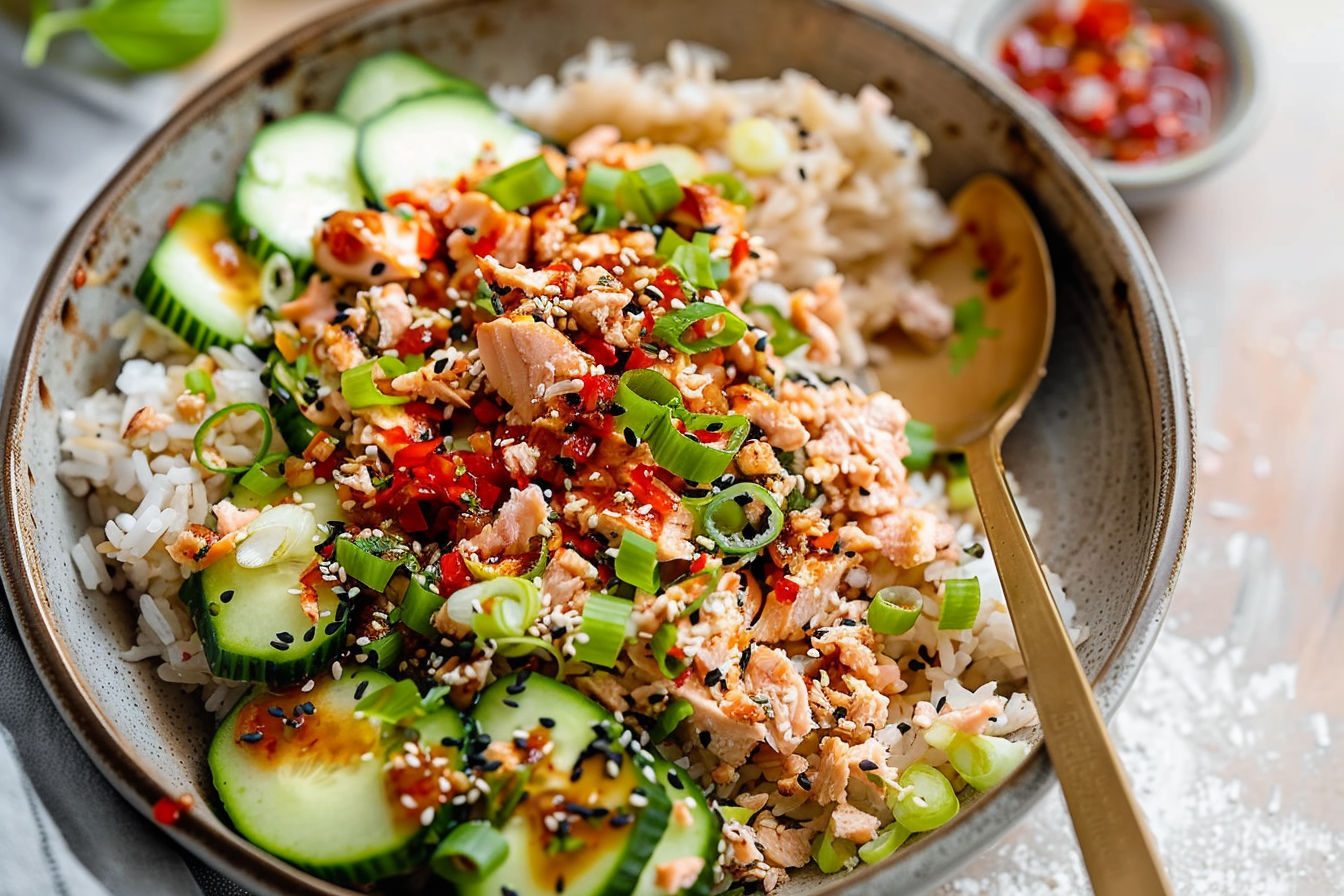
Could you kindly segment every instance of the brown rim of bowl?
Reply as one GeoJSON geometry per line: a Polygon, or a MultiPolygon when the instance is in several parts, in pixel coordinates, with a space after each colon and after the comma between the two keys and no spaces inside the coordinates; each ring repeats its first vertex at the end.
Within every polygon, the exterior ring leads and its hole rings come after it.
{"type": "MultiPolygon", "coordinates": [[[[1145,237],[1114,191],[1090,172],[1083,160],[1061,143],[1045,111],[997,85],[981,62],[960,57],[950,46],[892,15],[854,8],[855,0],[811,0],[921,48],[934,62],[970,78],[974,88],[1024,122],[1032,136],[1050,148],[1098,217],[1116,222],[1119,236],[1153,305],[1132,320],[1138,342],[1151,348],[1153,365],[1144,367],[1160,440],[1158,504],[1154,543],[1137,601],[1116,647],[1093,682],[1103,680],[1123,654],[1133,659],[1102,692],[1103,711],[1113,713],[1155,639],[1176,579],[1190,523],[1194,485],[1194,426],[1188,368],[1171,301],[1145,237]]],[[[132,749],[96,704],[75,668],[50,614],[35,547],[25,524],[32,516],[31,496],[18,439],[7,439],[0,470],[3,481],[0,530],[15,533],[0,545],[0,567],[24,644],[51,698],[85,751],[123,797],[147,817],[159,798],[173,795],[165,779],[135,761],[132,749]]],[[[54,319],[48,312],[70,285],[88,239],[129,185],[145,176],[176,138],[220,100],[255,79],[275,60],[336,27],[375,11],[387,18],[411,15],[425,7],[466,9],[490,5],[490,0],[360,0],[280,37],[199,90],[137,148],[69,230],[42,276],[18,334],[1,416],[6,433],[15,433],[26,420],[35,390],[33,345],[54,319]]],[[[251,889],[284,896],[356,896],[353,891],[313,877],[249,843],[211,812],[191,811],[165,831],[181,846],[251,889]]],[[[1039,749],[1011,775],[998,797],[976,802],[952,824],[923,837],[901,851],[903,865],[921,864],[925,873],[910,881],[920,887],[936,884],[1004,832],[983,810],[1010,795],[1014,782],[1028,780],[1035,788],[1016,799],[1024,811],[1043,795],[1052,777],[1045,752],[1039,749]],[[928,854],[957,831],[969,846],[951,857],[928,854]]],[[[817,887],[814,896],[826,896],[889,868],[883,861],[817,887]]]]}

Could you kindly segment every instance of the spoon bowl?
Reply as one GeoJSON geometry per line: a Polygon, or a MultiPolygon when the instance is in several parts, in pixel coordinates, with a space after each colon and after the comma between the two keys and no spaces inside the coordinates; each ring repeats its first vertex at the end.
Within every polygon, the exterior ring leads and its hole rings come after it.
{"type": "Polygon", "coordinates": [[[1000,451],[1005,436],[1019,418],[1043,376],[1053,333],[1055,298],[1048,249],[1029,207],[1005,179],[982,174],[963,186],[950,205],[959,225],[955,237],[926,261],[918,272],[954,310],[954,333],[945,346],[922,347],[903,337],[890,340],[874,374],[883,387],[905,399],[914,417],[932,425],[940,448],[961,450],[1010,613],[1049,752],[1068,806],[1096,896],[1163,896],[1171,893],[1158,853],[1132,795],[1093,695],[1008,485],[1000,451]]]}
{"type": "Polygon", "coordinates": [[[925,258],[916,275],[933,285],[944,302],[952,306],[958,329],[945,351],[933,351],[898,331],[879,338],[872,371],[881,388],[902,399],[914,418],[933,426],[940,448],[959,448],[986,434],[997,422],[1005,431],[1018,419],[1045,372],[1045,362],[1054,330],[1055,292],[1047,245],[1030,208],[1010,183],[998,175],[982,174],[969,181],[953,198],[949,209],[959,222],[954,238],[925,258]]]}

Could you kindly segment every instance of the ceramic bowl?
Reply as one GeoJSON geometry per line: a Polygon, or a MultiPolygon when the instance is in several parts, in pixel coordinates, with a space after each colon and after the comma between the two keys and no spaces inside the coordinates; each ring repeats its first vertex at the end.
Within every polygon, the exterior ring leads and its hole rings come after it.
{"type": "MultiPolygon", "coordinates": [[[[1113,192],[1096,179],[1041,110],[941,45],[896,20],[878,18],[829,0],[657,0],[615,5],[603,0],[404,0],[352,7],[284,37],[201,92],[139,150],[84,214],[57,250],[23,324],[6,394],[0,553],[14,610],[30,653],[55,702],[84,748],[125,797],[146,814],[160,797],[191,793],[199,806],[164,832],[215,867],[259,893],[310,896],[350,892],[303,874],[246,842],[216,811],[203,750],[213,726],[196,697],[159,680],[150,665],[124,663],[116,655],[134,640],[133,602],[82,590],[69,551],[88,523],[84,505],[57,482],[58,417],[79,397],[110,383],[119,361],[109,327],[134,304],[131,287],[173,209],[203,196],[227,196],[250,138],[264,122],[305,108],[328,108],[352,65],[373,52],[403,46],[479,82],[519,82],[555,69],[597,33],[632,44],[641,59],[658,58],[670,37],[700,41],[732,53],[730,76],[774,76],[787,66],[810,72],[834,88],[851,92],[870,81],[891,96],[898,113],[924,127],[936,147],[927,167],[933,184],[947,195],[978,171],[997,171],[1014,180],[1034,205],[1050,241],[1059,293],[1058,326],[1047,378],[1007,446],[1008,462],[1046,522],[1038,540],[1040,552],[1064,577],[1090,635],[1079,650],[1104,710],[1113,712],[1157,633],[1184,543],[1192,490],[1192,425],[1186,368],[1169,298],[1143,235],[1113,192]],[[77,289],[72,278],[80,267],[91,276],[77,289]]],[[[823,881],[801,874],[789,886],[795,892],[920,892],[946,877],[1020,818],[1053,780],[1044,752],[1038,749],[1000,789],[970,799],[955,822],[906,846],[887,862],[823,881]]]]}
{"type": "MultiPolygon", "coordinates": [[[[1133,211],[1143,211],[1158,207],[1240,155],[1249,145],[1265,119],[1268,93],[1263,83],[1261,54],[1251,25],[1238,7],[1238,0],[1143,0],[1143,5],[1160,8],[1198,10],[1208,17],[1215,27],[1227,59],[1227,83],[1222,112],[1213,140],[1198,150],[1161,162],[1134,164],[1095,160],[1091,163],[1115,187],[1133,211]]],[[[955,45],[963,52],[992,66],[1006,34],[1036,9],[1040,8],[1046,0],[968,0],[962,9],[955,29],[955,45]]],[[[1007,82],[1007,77],[996,71],[996,76],[1007,82]]]]}

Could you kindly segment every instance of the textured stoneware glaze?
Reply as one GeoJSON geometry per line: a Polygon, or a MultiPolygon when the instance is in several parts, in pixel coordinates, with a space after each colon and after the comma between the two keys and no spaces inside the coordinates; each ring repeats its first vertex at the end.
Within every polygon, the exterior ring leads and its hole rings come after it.
{"type": "MultiPolygon", "coordinates": [[[[554,69],[596,33],[633,44],[642,60],[656,58],[670,37],[697,40],[732,53],[731,76],[768,76],[792,66],[846,92],[872,81],[892,97],[898,113],[925,128],[936,148],[928,164],[933,184],[946,195],[975,173],[995,170],[1011,178],[1034,204],[1049,238],[1059,290],[1059,321],[1048,377],[1008,444],[1008,462],[1047,521],[1038,539],[1040,552],[1064,577],[1090,635],[1080,652],[1104,710],[1113,711],[1157,633],[1184,541],[1192,487],[1192,424],[1184,359],[1164,286],[1143,237],[1114,194],[1090,175],[1043,113],[994,86],[987,73],[899,23],[875,19],[827,0],[647,0],[635,5],[601,0],[497,0],[493,2],[411,1],[353,8],[282,39],[203,92],[141,149],[80,220],[57,253],[34,299],[12,367],[5,418],[3,557],[9,593],[33,660],[79,740],[127,799],[145,813],[161,795],[194,794],[199,806],[166,832],[211,864],[259,892],[292,896],[349,892],[303,875],[245,842],[215,812],[203,748],[213,726],[195,697],[157,679],[152,666],[123,664],[116,655],[133,641],[133,604],[81,590],[68,553],[87,523],[85,509],[56,482],[58,414],[80,396],[108,383],[119,364],[109,325],[132,306],[131,287],[173,208],[204,196],[227,197],[249,139],[264,122],[306,108],[328,108],[347,72],[362,56],[404,46],[479,82],[518,82],[554,69]],[[72,276],[81,264],[91,275],[87,285],[73,289],[72,276]]],[[[1022,816],[1052,780],[1043,750],[994,793],[970,799],[954,823],[905,847],[890,861],[824,882],[802,875],[790,889],[822,893],[846,886],[875,893],[920,892],[948,875],[1022,816]]]]}

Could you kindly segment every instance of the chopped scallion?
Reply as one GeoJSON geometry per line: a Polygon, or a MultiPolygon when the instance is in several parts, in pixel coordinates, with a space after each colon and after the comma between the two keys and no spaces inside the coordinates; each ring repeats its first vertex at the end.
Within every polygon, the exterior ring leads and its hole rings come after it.
{"type": "Polygon", "coordinates": [[[660,742],[669,738],[681,722],[692,716],[694,711],[691,703],[683,698],[673,698],[666,706],[656,719],[650,729],[649,736],[655,742],[660,742]]]}
{"type": "Polygon", "coordinates": [[[375,381],[375,368],[379,369],[383,375],[393,378],[407,372],[407,365],[400,359],[384,356],[363,363],[341,372],[341,392],[351,408],[358,408],[378,406],[395,406],[404,404],[410,401],[409,396],[396,396],[387,394],[380,389],[375,381]]]}
{"type": "Polygon", "coordinates": [[[932,830],[944,824],[956,815],[959,809],[959,802],[956,794],[946,776],[925,762],[915,762],[906,768],[899,778],[900,789],[889,789],[887,795],[887,803],[897,823],[912,833],[932,830]]]}
{"type": "Polygon", "coordinates": [[[812,844],[812,856],[818,867],[824,873],[830,874],[844,870],[856,856],[857,848],[855,842],[835,837],[829,826],[815,837],[812,844]]]}
{"type": "Polygon", "coordinates": [[[782,311],[773,305],[762,302],[748,302],[742,307],[746,312],[762,314],[769,320],[774,332],[768,341],[778,357],[784,357],[811,343],[812,338],[796,327],[782,311]]]}
{"type": "Polygon", "coordinates": [[[633,611],[633,602],[599,592],[589,593],[584,605],[579,633],[575,640],[575,660],[598,666],[609,667],[615,664],[625,640],[626,625],[633,611]]]}
{"type": "Polygon", "coordinates": [[[678,351],[692,354],[730,345],[741,339],[747,330],[746,322],[723,306],[708,302],[694,302],[684,307],[671,311],[659,318],[654,326],[653,335],[678,351]],[[722,327],[713,335],[690,341],[684,339],[687,330],[696,323],[716,317],[722,317],[722,327]]]}
{"type": "Polygon", "coordinates": [[[192,369],[187,371],[184,377],[184,384],[186,391],[190,393],[203,395],[208,403],[216,400],[216,392],[211,376],[204,371],[199,369],[192,369]]]}
{"type": "Polygon", "coordinates": [[[739,555],[762,549],[774,541],[783,529],[784,514],[773,496],[759,484],[738,481],[717,495],[706,505],[703,514],[703,525],[705,533],[723,553],[739,555]]]}
{"type": "Polygon", "coordinates": [[[910,630],[920,617],[923,605],[923,595],[914,587],[897,585],[884,588],[873,595],[868,612],[868,624],[876,632],[886,635],[900,635],[910,630]]]}
{"type": "Polygon", "coordinates": [[[664,623],[657,629],[650,642],[650,649],[653,657],[660,670],[667,678],[674,679],[687,669],[688,663],[676,648],[678,637],[678,627],[672,623],[664,623]]]}
{"type": "Polygon", "coordinates": [[[939,630],[966,630],[973,627],[979,612],[981,600],[978,578],[944,580],[944,598],[938,624],[939,630]]]}
{"type": "Polygon", "coordinates": [[[487,177],[476,185],[476,190],[489,196],[505,209],[510,211],[539,202],[553,196],[563,188],[564,181],[553,173],[545,157],[539,155],[515,164],[487,177]]]}
{"type": "Polygon", "coordinates": [[[659,592],[661,581],[657,558],[657,544],[640,533],[627,529],[622,536],[614,566],[616,576],[622,581],[651,594],[659,592]]]}
{"type": "Polygon", "coordinates": [[[453,828],[437,846],[430,860],[430,868],[435,874],[454,882],[476,881],[488,876],[500,868],[509,857],[509,844],[503,835],[486,820],[474,820],[460,823],[453,828]]]}
{"type": "Polygon", "coordinates": [[[272,421],[267,410],[259,404],[240,402],[227,405],[212,414],[203,421],[193,438],[193,447],[195,456],[199,464],[208,471],[215,473],[242,474],[246,473],[268,453],[273,435],[272,421]],[[262,427],[262,439],[253,460],[245,465],[221,467],[214,466],[203,455],[204,441],[209,432],[233,414],[251,412],[259,416],[262,427]]]}

